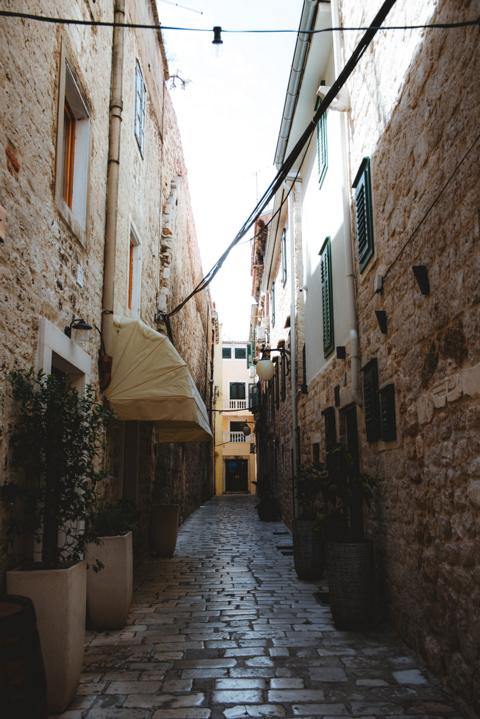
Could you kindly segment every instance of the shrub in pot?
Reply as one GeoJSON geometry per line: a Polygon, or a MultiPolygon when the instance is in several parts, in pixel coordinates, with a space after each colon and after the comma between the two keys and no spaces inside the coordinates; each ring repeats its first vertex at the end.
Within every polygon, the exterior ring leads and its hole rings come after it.
{"type": "Polygon", "coordinates": [[[96,538],[86,546],[86,558],[88,566],[87,579],[87,613],[89,624],[93,629],[114,629],[123,627],[126,622],[133,592],[133,557],[132,532],[137,522],[137,513],[134,505],[127,500],[123,499],[113,502],[103,502],[96,510],[91,519],[88,535],[96,538]]]}
{"type": "Polygon", "coordinates": [[[93,389],[88,386],[82,394],[67,383],[63,376],[38,374],[32,371],[15,371],[9,377],[18,412],[12,435],[12,465],[16,472],[15,480],[2,487],[2,496],[9,506],[9,541],[19,568],[7,572],[7,592],[25,596],[33,600],[46,672],[49,710],[62,712],[74,696],[83,661],[86,597],[86,567],[83,558],[86,539],[83,529],[93,508],[95,485],[103,473],[98,469],[99,455],[103,445],[104,429],[111,415],[102,405],[96,402],[93,389]]]}
{"type": "Polygon", "coordinates": [[[281,517],[280,507],[274,491],[269,482],[265,481],[265,479],[262,479],[257,482],[253,482],[256,486],[256,495],[259,500],[256,507],[260,521],[273,522],[280,521],[281,517]]]}
{"type": "Polygon", "coordinates": [[[374,617],[374,576],[373,549],[371,541],[364,536],[363,519],[363,506],[369,504],[373,496],[374,480],[369,476],[358,471],[350,454],[342,445],[338,444],[327,453],[327,475],[323,495],[325,508],[321,519],[327,539],[327,570],[330,606],[335,625],[342,629],[364,629],[371,627],[374,617]]]}
{"type": "Polygon", "coordinates": [[[321,578],[324,572],[325,564],[325,544],[320,513],[323,507],[323,487],[327,474],[322,466],[308,465],[300,468],[296,478],[296,498],[297,506],[296,517],[293,523],[293,536],[294,566],[299,579],[312,580],[321,578]]]}

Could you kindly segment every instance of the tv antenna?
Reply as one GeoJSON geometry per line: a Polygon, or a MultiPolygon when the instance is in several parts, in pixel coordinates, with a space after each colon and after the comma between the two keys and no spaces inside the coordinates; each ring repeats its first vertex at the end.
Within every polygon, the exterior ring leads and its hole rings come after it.
{"type": "Polygon", "coordinates": [[[185,6],[172,0],[159,0],[159,2],[163,2],[182,9],[196,13],[196,14],[203,15],[203,12],[193,8],[185,6]]]}

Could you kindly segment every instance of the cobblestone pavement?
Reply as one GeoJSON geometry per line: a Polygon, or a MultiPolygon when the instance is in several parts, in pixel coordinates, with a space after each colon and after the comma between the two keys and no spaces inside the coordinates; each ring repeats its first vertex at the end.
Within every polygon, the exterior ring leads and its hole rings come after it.
{"type": "Polygon", "coordinates": [[[386,632],[350,633],[334,630],[328,607],[317,601],[318,584],[298,581],[286,549],[292,540],[282,523],[261,523],[257,518],[254,498],[233,496],[214,499],[198,510],[181,528],[175,557],[167,560],[150,560],[144,568],[142,579],[136,591],[128,626],[120,631],[89,634],[84,667],[78,694],[63,719],[236,719],[242,717],[320,717],[338,719],[344,717],[418,719],[422,717],[457,719],[463,715],[392,634],[386,632]]]}

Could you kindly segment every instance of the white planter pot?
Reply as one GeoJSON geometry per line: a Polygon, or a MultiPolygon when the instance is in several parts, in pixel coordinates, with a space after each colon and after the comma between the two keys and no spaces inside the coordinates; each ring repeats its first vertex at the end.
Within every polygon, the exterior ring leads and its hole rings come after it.
{"type": "Polygon", "coordinates": [[[87,594],[87,607],[89,622],[94,629],[111,629],[122,628],[125,624],[132,599],[133,587],[133,565],[132,532],[123,535],[100,538],[100,544],[93,543],[87,544],[86,557],[88,565],[87,594]],[[105,566],[96,573],[92,567],[96,564],[97,559],[105,566]]]}
{"type": "Polygon", "coordinates": [[[46,570],[14,570],[7,572],[7,593],[29,597],[33,601],[44,662],[47,681],[47,695],[48,707],[51,712],[62,713],[74,698],[80,675],[84,656],[86,599],[86,563],[82,561],[66,569],[46,570]]]}

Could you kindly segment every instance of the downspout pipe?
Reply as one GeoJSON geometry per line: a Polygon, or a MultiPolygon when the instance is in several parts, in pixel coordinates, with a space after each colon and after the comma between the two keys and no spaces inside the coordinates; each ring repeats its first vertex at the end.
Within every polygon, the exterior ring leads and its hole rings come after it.
{"type": "Polygon", "coordinates": [[[310,32],[314,31],[318,7],[318,0],[306,0],[303,7],[290,74],[277,144],[274,161],[275,166],[279,169],[283,162],[298,99],[311,42],[310,32]]]}
{"type": "MultiPolygon", "coordinates": [[[[345,113],[340,113],[342,142],[341,143],[341,157],[343,169],[342,190],[344,241],[344,249],[346,282],[346,300],[350,329],[349,333],[350,343],[351,375],[351,401],[356,405],[360,405],[361,401],[359,389],[361,360],[360,355],[358,323],[356,305],[356,294],[353,249],[350,216],[351,212],[350,199],[350,192],[347,182],[350,176],[350,168],[348,148],[349,140],[346,123],[346,117],[345,113]]],[[[335,68],[339,70],[342,66],[342,60],[341,45],[342,39],[339,34],[334,33],[333,44],[335,68]]],[[[332,26],[338,26],[339,20],[338,4],[335,0],[332,4],[332,26]]]]}
{"type": "MultiPolygon", "coordinates": [[[[119,178],[120,172],[120,148],[123,102],[124,27],[115,26],[113,30],[111,81],[107,183],[105,240],[104,253],[104,269],[101,329],[106,355],[111,358],[112,351],[114,296],[118,209],[119,178]]],[[[125,0],[114,0],[114,23],[125,23],[125,0]]]]}

